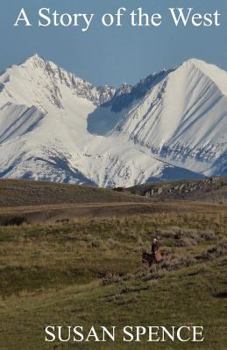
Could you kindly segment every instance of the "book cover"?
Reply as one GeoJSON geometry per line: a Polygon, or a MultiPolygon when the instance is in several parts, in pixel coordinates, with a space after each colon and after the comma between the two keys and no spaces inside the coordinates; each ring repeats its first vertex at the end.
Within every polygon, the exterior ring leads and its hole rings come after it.
{"type": "Polygon", "coordinates": [[[1,2],[0,21],[0,264],[0,350],[64,350],[71,349],[98,350],[125,350],[130,349],[153,350],[227,350],[227,50],[227,5],[225,0],[133,0],[74,0],[5,1],[1,2]]]}

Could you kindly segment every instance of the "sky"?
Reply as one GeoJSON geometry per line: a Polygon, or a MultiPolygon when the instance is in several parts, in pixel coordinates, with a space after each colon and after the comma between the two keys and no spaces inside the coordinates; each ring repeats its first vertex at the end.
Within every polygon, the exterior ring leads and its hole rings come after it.
{"type": "Polygon", "coordinates": [[[190,58],[198,58],[217,65],[227,70],[227,0],[221,0],[34,0],[2,0],[0,15],[0,37],[1,41],[0,58],[0,71],[11,65],[20,63],[30,56],[36,53],[45,58],[54,62],[67,70],[96,85],[101,85],[105,84],[117,86],[125,82],[133,84],[152,73],[178,65],[190,58]],[[56,10],[62,13],[94,13],[95,17],[89,30],[83,33],[80,28],[72,27],[68,28],[58,27],[39,28],[37,24],[38,18],[38,10],[43,7],[48,8],[52,11],[56,10]],[[213,12],[217,9],[221,14],[221,27],[197,28],[190,25],[185,28],[181,27],[176,28],[170,18],[168,10],[169,7],[191,7],[197,12],[213,12]],[[160,12],[163,16],[163,24],[159,27],[152,27],[134,28],[130,26],[128,14],[141,6],[146,13],[160,12]],[[123,27],[114,27],[108,28],[103,26],[100,19],[104,13],[115,13],[119,7],[124,7],[128,10],[123,20],[123,27]],[[13,25],[22,7],[26,10],[33,25],[32,27],[14,27],[13,25]]]}

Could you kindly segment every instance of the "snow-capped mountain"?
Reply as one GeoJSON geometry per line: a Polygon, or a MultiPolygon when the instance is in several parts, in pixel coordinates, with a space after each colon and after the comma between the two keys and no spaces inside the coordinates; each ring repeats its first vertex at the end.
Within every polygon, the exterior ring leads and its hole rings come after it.
{"type": "Polygon", "coordinates": [[[179,67],[151,75],[134,86],[124,84],[118,90],[108,86],[96,87],[36,55],[19,65],[11,67],[0,75],[0,178],[28,178],[63,182],[95,184],[101,186],[130,186],[135,184],[166,179],[175,179],[227,174],[227,73],[217,67],[198,60],[188,60],[179,67]]]}

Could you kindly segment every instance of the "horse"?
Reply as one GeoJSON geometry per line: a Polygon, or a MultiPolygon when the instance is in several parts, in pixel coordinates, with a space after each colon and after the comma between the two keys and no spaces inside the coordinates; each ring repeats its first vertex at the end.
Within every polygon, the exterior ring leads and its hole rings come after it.
{"type": "Polygon", "coordinates": [[[143,251],[142,254],[142,262],[143,264],[147,264],[150,268],[155,262],[155,258],[153,254],[148,253],[145,251],[143,251]]]}
{"type": "Polygon", "coordinates": [[[142,262],[143,264],[147,264],[150,268],[152,264],[158,264],[162,261],[162,257],[159,251],[158,250],[155,254],[151,253],[153,254],[148,253],[145,251],[143,251],[142,254],[142,262]]]}

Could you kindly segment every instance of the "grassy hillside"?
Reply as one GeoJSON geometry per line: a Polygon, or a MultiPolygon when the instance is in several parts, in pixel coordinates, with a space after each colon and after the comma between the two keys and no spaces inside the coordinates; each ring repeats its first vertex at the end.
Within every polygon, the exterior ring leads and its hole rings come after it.
{"type": "Polygon", "coordinates": [[[94,187],[73,185],[69,185],[22,180],[0,180],[0,225],[8,226],[9,225],[20,225],[24,223],[31,223],[65,221],[75,217],[88,216],[123,215],[129,213],[137,213],[138,210],[137,203],[144,203],[145,205],[140,208],[140,212],[146,212],[151,209],[146,207],[146,200],[140,196],[136,196],[129,193],[118,192],[110,189],[103,189],[94,187]]]}
{"type": "Polygon", "coordinates": [[[96,187],[65,184],[58,184],[46,182],[23,180],[0,180],[0,207],[9,207],[39,205],[62,204],[69,203],[73,204],[84,203],[106,203],[135,201],[135,198],[129,194],[125,193],[121,193],[106,189],[101,189],[96,187]]]}
{"type": "MultiPolygon", "coordinates": [[[[200,345],[184,344],[152,344],[152,349],[181,349],[225,350],[227,339],[227,321],[226,317],[227,299],[227,211],[225,206],[208,206],[200,204],[196,207],[189,206],[187,211],[179,206],[172,210],[149,214],[101,217],[72,219],[68,222],[0,227],[0,335],[0,350],[9,350],[16,350],[75,349],[80,347],[70,344],[62,346],[45,344],[43,329],[46,324],[77,324],[87,326],[104,324],[108,325],[143,324],[172,325],[189,324],[204,325],[206,333],[206,341],[200,345]],[[165,260],[156,272],[154,268],[149,269],[141,264],[141,252],[143,248],[149,251],[151,238],[157,235],[160,239],[165,260]]],[[[104,344],[80,345],[81,349],[137,349],[139,345],[123,343],[119,340],[117,344],[104,344]]],[[[151,346],[145,343],[138,348],[150,350],[151,346]]]]}

